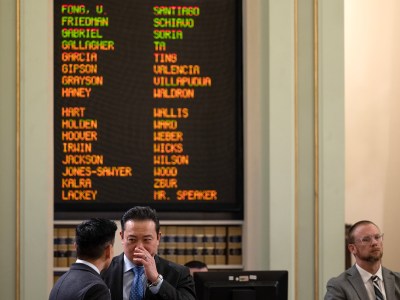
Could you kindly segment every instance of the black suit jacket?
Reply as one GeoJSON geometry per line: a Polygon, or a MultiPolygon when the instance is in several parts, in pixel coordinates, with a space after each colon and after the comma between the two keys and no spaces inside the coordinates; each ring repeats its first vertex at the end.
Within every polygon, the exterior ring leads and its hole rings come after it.
{"type": "MultiPolygon", "coordinates": [[[[164,279],[159,291],[157,294],[153,294],[147,286],[145,293],[144,300],[195,300],[195,291],[193,279],[187,267],[168,261],[156,255],[155,260],[158,273],[162,275],[164,279]]],[[[123,300],[123,276],[124,256],[123,252],[120,256],[114,257],[110,266],[102,275],[103,279],[109,287],[111,292],[112,300],[123,300]]]]}
{"type": "MultiPolygon", "coordinates": [[[[327,284],[327,290],[324,300],[335,300],[339,299],[350,300],[363,300],[368,299],[368,294],[361,276],[354,264],[352,267],[348,269],[337,277],[330,279],[327,284]]],[[[394,272],[382,267],[382,272],[387,300],[396,300],[400,299],[400,273],[394,272]]]]}
{"type": "Polygon", "coordinates": [[[110,291],[98,273],[90,267],[84,264],[79,263],[75,263],[69,268],[71,269],[60,277],[54,286],[50,294],[49,300],[109,300],[111,299],[110,291]]]}

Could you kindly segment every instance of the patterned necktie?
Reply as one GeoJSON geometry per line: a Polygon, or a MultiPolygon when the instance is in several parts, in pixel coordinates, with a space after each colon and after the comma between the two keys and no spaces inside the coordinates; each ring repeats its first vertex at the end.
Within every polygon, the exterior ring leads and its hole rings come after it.
{"type": "Polygon", "coordinates": [[[142,277],[144,273],[144,267],[142,266],[134,266],[134,268],[132,268],[133,273],[134,271],[134,276],[132,286],[130,291],[129,300],[142,300],[144,297],[143,292],[144,294],[144,289],[142,277]]]}
{"type": "Polygon", "coordinates": [[[384,298],[379,286],[379,277],[377,276],[371,276],[371,279],[373,283],[374,289],[376,300],[384,300],[384,298]]]}

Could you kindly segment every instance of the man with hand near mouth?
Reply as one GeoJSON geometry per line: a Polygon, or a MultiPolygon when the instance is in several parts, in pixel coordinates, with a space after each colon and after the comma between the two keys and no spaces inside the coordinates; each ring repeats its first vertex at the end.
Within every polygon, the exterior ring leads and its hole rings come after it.
{"type": "Polygon", "coordinates": [[[377,225],[372,222],[367,220],[356,222],[349,230],[348,237],[348,250],[354,255],[356,263],[350,268],[338,276],[329,280],[327,284],[327,290],[324,300],[340,299],[357,300],[395,300],[400,299],[400,273],[391,271],[382,266],[383,246],[383,235],[377,225]]]}
{"type": "Polygon", "coordinates": [[[153,299],[174,300],[195,300],[195,291],[193,279],[187,267],[168,261],[158,256],[157,252],[161,236],[159,220],[157,216],[156,211],[149,207],[144,207],[136,206],[126,212],[121,219],[121,230],[120,234],[124,252],[120,255],[114,258],[109,268],[102,275],[103,279],[109,287],[111,292],[112,300],[149,300],[153,299]]]}

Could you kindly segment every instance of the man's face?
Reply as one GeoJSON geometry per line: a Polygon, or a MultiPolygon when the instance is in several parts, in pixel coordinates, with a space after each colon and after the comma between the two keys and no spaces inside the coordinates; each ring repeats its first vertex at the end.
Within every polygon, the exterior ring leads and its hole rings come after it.
{"type": "Polygon", "coordinates": [[[349,249],[355,257],[357,262],[367,262],[371,263],[375,262],[380,261],[383,255],[383,244],[382,239],[378,240],[374,237],[378,237],[381,234],[379,230],[375,225],[371,224],[360,225],[360,226],[356,228],[353,234],[354,238],[354,243],[349,245],[349,249]],[[366,240],[370,239],[370,242],[362,242],[362,240],[366,240]]]}
{"type": "Polygon", "coordinates": [[[121,234],[122,244],[125,255],[132,261],[134,256],[135,248],[142,246],[153,256],[157,253],[158,248],[161,234],[157,235],[156,231],[156,227],[155,223],[151,220],[130,220],[125,223],[125,230],[121,234]]]}

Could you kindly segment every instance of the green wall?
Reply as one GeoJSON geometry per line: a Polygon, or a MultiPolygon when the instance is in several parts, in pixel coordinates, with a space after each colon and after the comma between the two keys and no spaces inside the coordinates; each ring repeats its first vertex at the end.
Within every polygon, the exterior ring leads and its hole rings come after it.
{"type": "Polygon", "coordinates": [[[0,236],[2,243],[1,247],[0,266],[2,273],[0,276],[0,289],[2,292],[2,298],[7,299],[15,299],[15,294],[16,274],[15,270],[16,260],[16,213],[16,169],[16,114],[16,40],[16,9],[14,1],[10,0],[0,0],[0,43],[1,47],[0,54],[0,236]]]}

